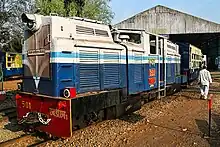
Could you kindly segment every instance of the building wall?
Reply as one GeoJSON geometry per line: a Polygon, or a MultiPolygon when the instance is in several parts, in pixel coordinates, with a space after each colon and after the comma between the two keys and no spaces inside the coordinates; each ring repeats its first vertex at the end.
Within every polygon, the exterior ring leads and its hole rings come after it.
{"type": "Polygon", "coordinates": [[[144,12],[138,14],[134,16],[115,25],[116,27],[121,28],[143,29],[147,30],[146,31],[158,34],[173,34],[194,33],[203,33],[220,32],[220,24],[215,23],[196,17],[177,11],[163,6],[157,6],[155,7],[150,9],[144,12]]]}
{"type": "Polygon", "coordinates": [[[204,45],[203,47],[202,45],[203,54],[206,54],[207,56],[208,65],[208,69],[215,70],[220,70],[220,38],[218,37],[207,41],[204,45]]]}

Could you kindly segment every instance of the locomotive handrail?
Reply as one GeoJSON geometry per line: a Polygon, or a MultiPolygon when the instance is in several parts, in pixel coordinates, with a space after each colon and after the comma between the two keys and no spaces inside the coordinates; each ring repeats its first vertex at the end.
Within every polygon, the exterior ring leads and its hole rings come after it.
{"type": "Polygon", "coordinates": [[[144,53],[146,51],[144,50],[138,50],[132,49],[132,51],[140,52],[144,53]]]}

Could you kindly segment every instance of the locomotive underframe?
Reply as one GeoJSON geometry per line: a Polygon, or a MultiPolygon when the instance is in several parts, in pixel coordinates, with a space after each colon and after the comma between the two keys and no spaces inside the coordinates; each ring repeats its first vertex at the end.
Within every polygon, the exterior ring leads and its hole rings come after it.
{"type": "Polygon", "coordinates": [[[135,96],[124,98],[122,96],[122,89],[118,90],[105,91],[95,94],[90,94],[72,99],[57,98],[40,95],[36,95],[29,93],[20,92],[19,95],[20,97],[16,99],[16,102],[19,107],[17,107],[18,120],[23,124],[30,127],[36,127],[36,131],[37,130],[51,134],[57,137],[69,137],[72,135],[72,131],[79,128],[83,128],[93,122],[105,119],[112,119],[120,116],[127,112],[129,113],[134,111],[140,108],[141,106],[140,96],[135,96]],[[48,124],[44,124],[36,117],[34,118],[27,118],[27,114],[36,112],[35,117],[38,114],[47,116],[44,122],[51,119],[48,124]],[[65,102],[66,106],[62,110],[62,108],[58,109],[57,106],[60,101],[65,102]],[[34,121],[31,123],[31,119],[34,121]]]}
{"type": "MultiPolygon", "coordinates": [[[[91,123],[108,119],[113,119],[121,116],[135,111],[141,108],[142,102],[147,102],[152,99],[155,99],[158,95],[158,90],[148,91],[126,97],[123,96],[123,89],[115,89],[117,90],[105,91],[99,92],[95,94],[88,93],[82,96],[82,95],[73,99],[60,98],[56,98],[42,95],[38,95],[29,93],[21,92],[18,93],[20,97],[16,99],[16,102],[19,107],[17,107],[18,120],[24,125],[31,128],[35,127],[36,130],[41,131],[56,137],[71,137],[74,130],[85,127],[91,124],[91,123]],[[36,118],[24,118],[30,113],[35,113],[36,118]],[[65,102],[66,106],[57,109],[59,102],[65,102]],[[43,116],[44,114],[43,121],[39,120],[39,114],[43,116]],[[46,124],[47,120],[49,122],[46,124]]],[[[167,95],[172,94],[180,90],[180,84],[173,84],[168,86],[166,91],[167,95]]]]}

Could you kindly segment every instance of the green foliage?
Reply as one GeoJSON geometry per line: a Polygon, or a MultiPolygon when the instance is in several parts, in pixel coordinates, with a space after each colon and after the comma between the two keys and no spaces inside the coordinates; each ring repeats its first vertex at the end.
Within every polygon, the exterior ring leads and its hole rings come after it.
{"type": "Polygon", "coordinates": [[[94,19],[102,21],[106,23],[110,23],[114,16],[112,11],[108,4],[111,1],[109,0],[36,0],[36,7],[39,8],[39,14],[45,15],[49,15],[51,13],[56,13],[60,16],[74,16],[83,17],[91,19],[94,19]]]}
{"type": "Polygon", "coordinates": [[[39,8],[37,13],[44,15],[48,15],[51,13],[56,13],[60,16],[76,16],[103,21],[107,24],[111,23],[111,21],[114,15],[110,8],[108,4],[109,4],[110,0],[0,0],[0,50],[7,51],[17,52],[21,52],[22,50],[21,40],[23,36],[23,28],[24,26],[22,22],[20,17],[22,13],[34,13],[34,9],[39,8]]]}
{"type": "Polygon", "coordinates": [[[34,5],[33,0],[0,0],[0,50],[7,51],[16,52],[20,52],[22,51],[21,40],[23,32],[23,24],[21,21],[20,15],[24,12],[32,12],[33,8],[34,5]]]}
{"type": "Polygon", "coordinates": [[[45,15],[49,15],[51,13],[57,13],[59,15],[63,16],[64,12],[65,14],[64,4],[62,0],[36,0],[36,7],[39,8],[39,14],[45,15]]]}
{"type": "Polygon", "coordinates": [[[90,19],[94,19],[102,21],[106,23],[111,23],[111,19],[112,20],[114,16],[112,11],[111,10],[111,9],[108,4],[109,2],[109,0],[85,0],[85,5],[83,11],[83,17],[90,18],[90,19]]]}

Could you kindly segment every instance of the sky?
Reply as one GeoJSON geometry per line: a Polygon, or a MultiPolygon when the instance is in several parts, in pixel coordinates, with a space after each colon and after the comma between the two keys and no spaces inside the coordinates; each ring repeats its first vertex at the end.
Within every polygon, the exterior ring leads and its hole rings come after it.
{"type": "Polygon", "coordinates": [[[220,0],[111,0],[110,5],[111,8],[114,13],[114,18],[112,21],[113,25],[119,22],[137,14],[148,9],[157,5],[161,5],[181,11],[192,15],[206,19],[210,21],[213,21],[217,23],[220,23],[220,0]]]}

